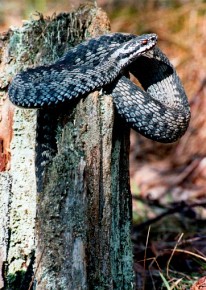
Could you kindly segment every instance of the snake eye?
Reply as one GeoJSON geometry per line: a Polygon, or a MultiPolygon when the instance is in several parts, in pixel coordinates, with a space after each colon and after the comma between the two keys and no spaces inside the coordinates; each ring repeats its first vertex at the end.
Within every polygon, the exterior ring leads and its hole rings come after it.
{"type": "Polygon", "coordinates": [[[145,38],[142,42],[143,45],[146,45],[148,42],[147,38],[146,40],[145,38]]]}

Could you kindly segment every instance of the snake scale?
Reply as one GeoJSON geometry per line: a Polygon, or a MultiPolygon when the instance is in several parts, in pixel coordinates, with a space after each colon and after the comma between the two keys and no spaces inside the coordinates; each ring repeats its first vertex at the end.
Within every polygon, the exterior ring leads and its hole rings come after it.
{"type": "Polygon", "coordinates": [[[78,45],[72,49],[65,55],[53,64],[34,68],[30,68],[25,71],[21,72],[15,76],[9,88],[9,95],[10,99],[15,105],[27,108],[43,108],[54,106],[64,102],[69,104],[69,100],[74,98],[81,97],[93,91],[102,89],[111,94],[118,112],[137,131],[148,138],[157,141],[165,143],[173,142],[180,138],[185,132],[188,126],[190,118],[190,110],[186,94],[179,78],[174,68],[168,59],[156,45],[157,41],[157,34],[146,34],[139,36],[123,33],[110,33],[86,41],[78,45]],[[136,86],[128,77],[131,72],[139,81],[142,87],[136,86]]]}

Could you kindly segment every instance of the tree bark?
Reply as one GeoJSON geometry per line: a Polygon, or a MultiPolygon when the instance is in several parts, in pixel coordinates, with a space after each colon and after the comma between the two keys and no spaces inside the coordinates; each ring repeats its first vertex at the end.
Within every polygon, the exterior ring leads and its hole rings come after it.
{"type": "MultiPolygon", "coordinates": [[[[83,99],[49,110],[27,110],[16,108],[5,102],[2,108],[2,123],[6,118],[7,133],[5,137],[5,125],[0,132],[2,150],[0,165],[2,171],[0,177],[1,192],[0,207],[0,266],[2,273],[0,288],[9,289],[132,289],[133,277],[130,233],[131,221],[131,197],[129,187],[128,153],[129,145],[129,129],[125,127],[124,122],[117,116],[113,106],[112,97],[96,92],[83,99]],[[39,149],[44,150],[45,134],[44,127],[51,128],[48,132],[46,153],[50,156],[50,161],[46,163],[44,175],[36,188],[35,156],[36,130],[39,149]],[[13,127],[13,134],[9,150],[8,148],[13,127]],[[7,117],[3,117],[4,110],[7,117]]],[[[19,69],[53,62],[61,56],[71,47],[82,41],[85,37],[97,35],[109,31],[109,22],[105,13],[99,8],[92,6],[82,6],[74,12],[61,14],[47,20],[40,15],[37,20],[28,21],[20,28],[10,31],[1,38],[2,44],[0,73],[3,77],[0,86],[4,98],[11,78],[19,69]]]]}

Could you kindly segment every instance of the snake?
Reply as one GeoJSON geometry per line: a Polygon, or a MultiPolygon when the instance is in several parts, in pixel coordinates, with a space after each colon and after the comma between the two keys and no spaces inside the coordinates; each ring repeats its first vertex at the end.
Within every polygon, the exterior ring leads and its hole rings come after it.
{"type": "Polygon", "coordinates": [[[129,126],[144,136],[155,141],[166,143],[171,143],[177,141],[186,131],[188,127],[190,119],[190,109],[188,100],[184,89],[176,70],[167,57],[157,46],[158,36],[154,33],[139,35],[127,33],[116,33],[118,32],[101,35],[87,40],[70,49],[67,53],[52,64],[39,66],[22,71],[13,78],[8,91],[11,102],[18,106],[25,108],[40,108],[54,107],[64,103],[69,106],[69,102],[74,99],[83,97],[96,90],[103,91],[112,95],[113,101],[117,111],[121,117],[125,119],[129,126]],[[134,82],[129,78],[132,74],[139,83],[134,82]]]}

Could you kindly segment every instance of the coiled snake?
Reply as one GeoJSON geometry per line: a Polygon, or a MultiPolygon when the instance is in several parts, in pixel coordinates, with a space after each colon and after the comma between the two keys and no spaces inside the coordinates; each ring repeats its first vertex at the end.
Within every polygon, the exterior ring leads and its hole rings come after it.
{"type": "Polygon", "coordinates": [[[120,33],[113,33],[94,38],[84,42],[72,49],[64,56],[52,65],[33,68],[20,73],[15,76],[9,88],[9,96],[11,101],[18,106],[29,108],[38,108],[56,105],[59,103],[87,94],[95,90],[103,89],[112,94],[113,99],[117,110],[136,131],[149,138],[163,143],[174,142],[184,134],[188,126],[190,118],[190,111],[188,101],[185,92],[178,76],[175,70],[167,58],[156,45],[157,37],[155,34],[149,34],[138,36],[130,34],[120,33]],[[144,90],[132,83],[127,77],[130,71],[140,82],[144,90]]]}

